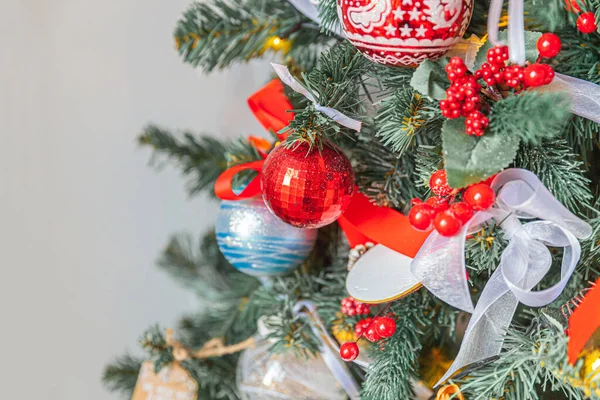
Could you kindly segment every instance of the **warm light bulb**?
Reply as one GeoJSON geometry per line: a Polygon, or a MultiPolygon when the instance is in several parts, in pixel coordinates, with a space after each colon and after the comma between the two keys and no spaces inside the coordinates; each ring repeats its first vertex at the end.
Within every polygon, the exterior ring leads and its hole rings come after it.
{"type": "Polygon", "coordinates": [[[592,365],[592,369],[595,370],[600,368],[600,358],[597,358],[592,365]]]}
{"type": "Polygon", "coordinates": [[[275,37],[273,40],[273,45],[276,46],[277,46],[281,43],[281,39],[279,37],[275,37]]]}

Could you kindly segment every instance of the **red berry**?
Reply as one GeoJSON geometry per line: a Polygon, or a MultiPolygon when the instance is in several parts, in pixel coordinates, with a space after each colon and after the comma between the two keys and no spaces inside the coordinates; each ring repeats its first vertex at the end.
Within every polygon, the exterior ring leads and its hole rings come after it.
{"type": "Polygon", "coordinates": [[[548,84],[552,82],[555,76],[555,72],[551,65],[545,64],[541,64],[544,68],[546,72],[546,78],[544,82],[544,84],[548,84]]]}
{"type": "Polygon", "coordinates": [[[425,203],[421,203],[413,206],[409,213],[409,220],[412,226],[416,229],[422,231],[426,231],[432,228],[433,221],[435,214],[435,209],[430,205],[425,203]]]}
{"type": "Polygon", "coordinates": [[[535,63],[537,64],[531,64],[525,68],[524,75],[524,81],[527,86],[532,87],[536,87],[544,85],[547,79],[547,71],[545,67],[541,64],[535,63]]]}
{"type": "Polygon", "coordinates": [[[481,211],[489,209],[494,204],[496,197],[494,192],[489,185],[483,184],[482,183],[473,185],[466,189],[463,195],[463,201],[470,205],[473,209],[477,211],[481,211]]]}
{"type": "Polygon", "coordinates": [[[448,185],[446,177],[446,170],[438,170],[431,176],[429,184],[431,191],[435,194],[439,196],[446,196],[450,194],[453,190],[448,185]]]}
{"type": "Polygon", "coordinates": [[[423,203],[423,201],[421,199],[417,198],[413,198],[410,203],[411,206],[415,206],[414,205],[423,203]]]}
{"type": "Polygon", "coordinates": [[[426,200],[425,204],[427,204],[434,208],[435,213],[438,213],[447,209],[448,209],[448,200],[444,198],[436,196],[433,196],[426,200]]]}
{"type": "Polygon", "coordinates": [[[463,225],[460,219],[456,216],[449,210],[446,210],[436,215],[434,223],[436,229],[439,234],[443,236],[448,237],[456,235],[459,231],[463,225]]]}
{"type": "Polygon", "coordinates": [[[474,213],[471,206],[465,202],[458,202],[451,205],[449,210],[465,225],[472,217],[474,213]]]}
{"type": "Polygon", "coordinates": [[[588,34],[595,32],[597,30],[597,26],[594,13],[592,12],[581,13],[576,21],[576,25],[578,29],[581,33],[588,34]]]}
{"type": "Polygon", "coordinates": [[[455,57],[451,57],[449,61],[449,64],[455,66],[461,66],[465,65],[463,59],[459,58],[461,57],[453,56],[455,57]]]}
{"type": "Polygon", "coordinates": [[[354,330],[357,337],[362,337],[366,329],[371,323],[373,319],[369,317],[359,321],[355,324],[354,330]]]}
{"type": "Polygon", "coordinates": [[[375,320],[374,324],[379,335],[384,338],[389,338],[395,334],[397,328],[396,323],[393,318],[387,317],[380,317],[375,320]]]}
{"type": "Polygon", "coordinates": [[[561,40],[556,34],[552,33],[544,33],[537,42],[537,48],[540,56],[547,58],[551,58],[556,56],[560,52],[562,44],[561,45],[561,40]]]}
{"type": "Polygon", "coordinates": [[[375,342],[380,341],[381,337],[377,330],[375,326],[375,323],[371,323],[363,332],[363,337],[364,337],[371,342],[375,342]]]}
{"type": "Polygon", "coordinates": [[[347,361],[351,361],[355,360],[358,356],[359,354],[359,350],[358,346],[356,342],[345,342],[347,343],[343,343],[340,347],[340,356],[343,360],[347,361]]]}

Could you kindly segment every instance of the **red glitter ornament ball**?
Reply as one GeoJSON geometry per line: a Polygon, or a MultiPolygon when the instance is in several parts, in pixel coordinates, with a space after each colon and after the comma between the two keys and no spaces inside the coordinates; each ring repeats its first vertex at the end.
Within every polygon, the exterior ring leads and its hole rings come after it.
{"type": "Polygon", "coordinates": [[[340,149],[330,143],[324,143],[321,150],[315,147],[310,149],[308,144],[304,143],[288,148],[281,145],[277,146],[268,156],[262,169],[261,184],[265,203],[272,213],[284,221],[294,226],[302,228],[317,228],[330,224],[339,218],[347,208],[354,192],[354,174],[350,162],[340,149]]]}
{"type": "Polygon", "coordinates": [[[415,66],[428,59],[433,60],[440,58],[454,45],[459,41],[467,28],[472,14],[473,0],[337,0],[338,11],[344,32],[351,43],[368,58],[377,63],[396,66],[415,66]]]}

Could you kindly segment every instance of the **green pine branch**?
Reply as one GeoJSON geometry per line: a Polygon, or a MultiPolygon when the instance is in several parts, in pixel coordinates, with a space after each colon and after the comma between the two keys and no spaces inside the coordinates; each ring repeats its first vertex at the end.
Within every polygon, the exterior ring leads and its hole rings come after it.
{"type": "MultiPolygon", "coordinates": [[[[189,132],[184,132],[180,135],[150,124],[139,137],[138,141],[141,146],[147,146],[153,149],[152,163],[158,166],[163,166],[156,161],[165,158],[171,161],[182,170],[182,176],[189,177],[187,187],[189,194],[193,196],[203,191],[207,191],[210,195],[214,197],[214,184],[219,175],[228,167],[261,159],[257,150],[244,139],[240,139],[229,142],[222,142],[209,135],[195,135],[189,132]]],[[[254,176],[251,172],[247,174],[239,174],[240,182],[247,181],[254,176]]]]}
{"type": "MultiPolygon", "coordinates": [[[[286,44],[280,44],[286,53],[285,46],[302,47],[302,51],[296,50],[296,55],[301,56],[305,52],[318,54],[322,46],[328,44],[332,39],[328,35],[324,34],[290,4],[284,1],[266,0],[243,0],[239,1],[223,0],[212,0],[208,2],[197,2],[192,4],[177,23],[174,34],[177,48],[184,61],[209,73],[216,68],[226,68],[237,62],[244,62],[263,56],[265,52],[278,47],[270,42],[275,38],[290,42],[286,44]]],[[[294,58],[295,62],[310,67],[310,59],[294,58]]]]}
{"type": "Polygon", "coordinates": [[[566,348],[568,338],[559,329],[551,330],[534,324],[529,333],[522,330],[510,329],[506,337],[503,352],[496,360],[473,371],[469,371],[467,377],[457,380],[465,398],[476,400],[487,400],[493,398],[501,398],[506,400],[543,399],[552,392],[554,396],[561,396],[561,398],[583,400],[585,397],[582,391],[570,385],[568,378],[579,377],[580,362],[574,368],[567,363],[566,348]]]}
{"type": "Polygon", "coordinates": [[[377,128],[377,136],[381,138],[382,144],[401,157],[416,144],[425,143],[427,136],[440,135],[443,118],[432,101],[409,88],[393,92],[395,93],[382,101],[375,120],[377,128]]]}
{"type": "Polygon", "coordinates": [[[427,316],[428,309],[426,299],[428,295],[423,290],[392,303],[391,311],[396,314],[397,326],[397,331],[391,338],[381,343],[380,349],[373,349],[374,360],[370,366],[361,393],[361,398],[368,400],[385,400],[408,399],[415,398],[412,382],[418,380],[418,361],[424,335],[424,329],[432,322],[427,316]]]}
{"type": "Polygon", "coordinates": [[[566,130],[565,137],[573,151],[581,155],[586,164],[592,151],[597,147],[600,142],[600,124],[585,118],[578,116],[573,116],[569,122],[566,130]]]}
{"type": "Polygon", "coordinates": [[[522,145],[514,162],[515,167],[527,169],[536,174],[557,199],[573,212],[578,212],[590,207],[593,199],[590,189],[590,181],[584,174],[583,164],[570,148],[564,139],[555,139],[553,140],[545,140],[539,145],[522,145]]]}
{"type": "Polygon", "coordinates": [[[338,17],[337,6],[337,0],[321,0],[319,3],[319,17],[321,21],[322,26],[325,30],[334,31],[341,28],[340,22],[338,17]]]}
{"type": "Polygon", "coordinates": [[[562,93],[541,93],[533,91],[526,91],[518,95],[512,96],[502,99],[495,104],[491,112],[489,130],[495,134],[520,138],[525,144],[540,144],[542,140],[559,136],[564,130],[570,116],[568,97],[562,93]]]}
{"type": "MultiPolygon", "coordinates": [[[[352,118],[363,119],[360,92],[363,83],[362,78],[370,68],[370,62],[356,51],[352,45],[346,43],[336,45],[322,55],[316,68],[306,74],[302,74],[301,82],[315,98],[319,105],[332,108],[352,118]]],[[[314,103],[304,102],[304,108],[295,110],[295,118],[286,129],[290,134],[285,144],[291,146],[299,142],[305,142],[321,148],[323,138],[335,136],[341,133],[351,136],[353,132],[316,110],[314,103]]]]}
{"type": "Polygon", "coordinates": [[[378,139],[369,134],[368,131],[359,135],[358,143],[353,153],[356,160],[355,174],[357,183],[362,193],[366,194],[377,205],[402,209],[406,209],[413,198],[420,197],[424,194],[422,189],[417,188],[414,181],[415,165],[414,155],[409,152],[403,156],[399,157],[378,139]]]}
{"type": "Polygon", "coordinates": [[[257,280],[236,270],[224,257],[218,248],[214,231],[209,231],[197,245],[189,234],[173,235],[157,263],[159,267],[167,272],[184,286],[193,290],[202,298],[219,306],[222,302],[235,301],[246,296],[254,290],[258,284],[257,280]]]}
{"type": "Polygon", "coordinates": [[[107,389],[112,392],[120,392],[123,394],[123,398],[131,398],[137,381],[139,372],[143,361],[142,359],[128,354],[126,354],[115,359],[113,363],[106,366],[104,371],[102,380],[107,389]]]}

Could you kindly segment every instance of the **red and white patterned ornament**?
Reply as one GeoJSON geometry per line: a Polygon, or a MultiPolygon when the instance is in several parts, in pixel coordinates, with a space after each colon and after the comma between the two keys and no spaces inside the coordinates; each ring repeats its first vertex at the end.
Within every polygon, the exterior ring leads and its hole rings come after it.
{"type": "Polygon", "coordinates": [[[433,60],[440,58],[455,44],[459,41],[467,28],[472,14],[473,0],[337,0],[339,17],[344,31],[350,42],[369,59],[378,63],[395,66],[415,66],[428,59],[433,60]]]}

